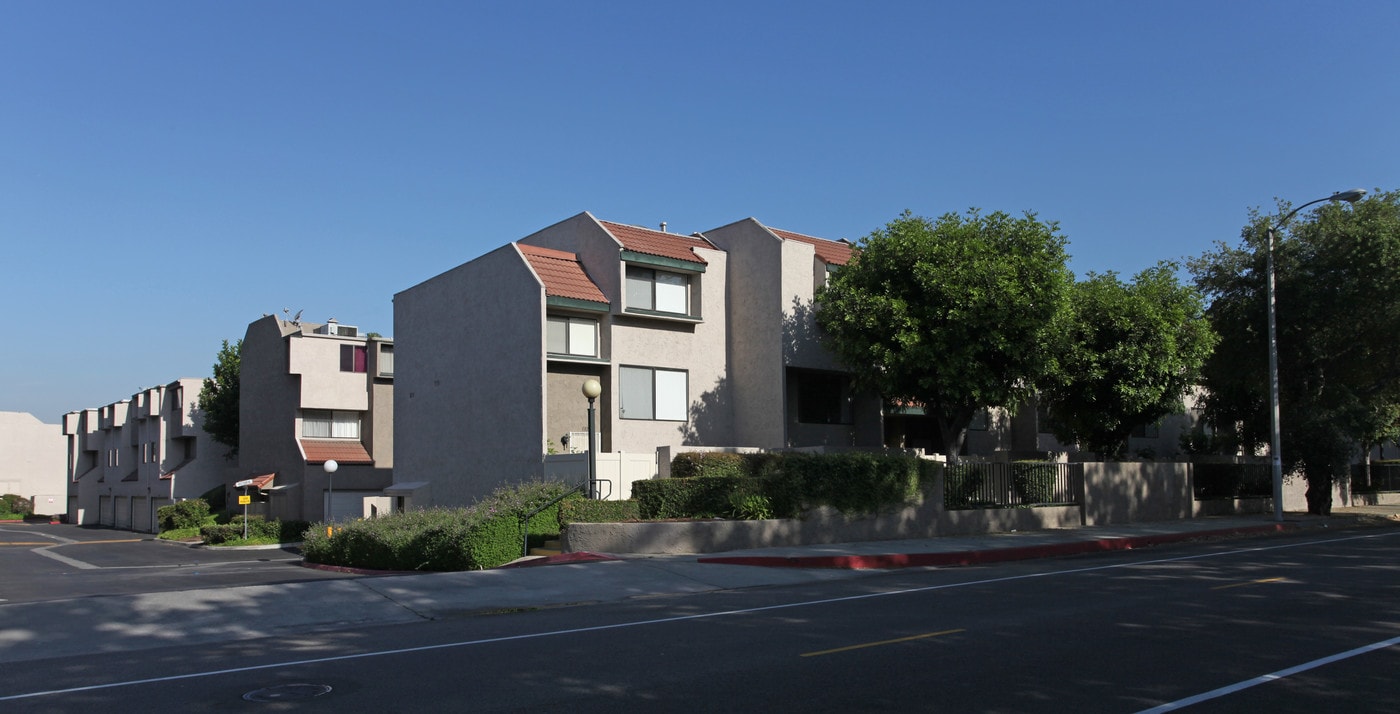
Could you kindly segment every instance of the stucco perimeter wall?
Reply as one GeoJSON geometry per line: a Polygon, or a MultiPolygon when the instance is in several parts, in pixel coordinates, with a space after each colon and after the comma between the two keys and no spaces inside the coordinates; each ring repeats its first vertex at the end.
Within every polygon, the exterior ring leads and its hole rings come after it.
{"type": "Polygon", "coordinates": [[[1138,522],[1184,519],[1192,517],[1194,505],[1191,484],[1191,464],[1182,462],[1085,462],[1084,466],[1084,525],[1105,525],[1138,522]]]}

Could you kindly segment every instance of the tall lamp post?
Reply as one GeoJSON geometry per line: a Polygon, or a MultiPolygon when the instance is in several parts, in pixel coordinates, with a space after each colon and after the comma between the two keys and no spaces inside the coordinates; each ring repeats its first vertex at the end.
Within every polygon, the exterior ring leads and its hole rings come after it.
{"type": "Polygon", "coordinates": [[[333,475],[338,469],[338,462],[332,459],[324,462],[323,468],[327,476],[328,485],[327,492],[326,517],[328,524],[333,522],[333,475]]]}
{"type": "Polygon", "coordinates": [[[588,460],[588,498],[592,499],[597,498],[596,483],[597,468],[596,463],[596,448],[597,440],[595,434],[595,401],[600,395],[602,391],[601,384],[595,379],[588,379],[583,383],[581,391],[588,401],[588,442],[587,446],[588,460]]]}
{"type": "Polygon", "coordinates": [[[1274,253],[1276,229],[1281,228],[1295,215],[1304,208],[1325,201],[1342,201],[1354,203],[1365,195],[1365,189],[1353,189],[1347,191],[1337,192],[1328,197],[1318,199],[1302,204],[1283,217],[1277,224],[1267,224],[1267,299],[1270,395],[1271,405],[1271,449],[1272,487],[1275,521],[1283,521],[1283,504],[1278,360],[1277,340],[1274,253]]]}

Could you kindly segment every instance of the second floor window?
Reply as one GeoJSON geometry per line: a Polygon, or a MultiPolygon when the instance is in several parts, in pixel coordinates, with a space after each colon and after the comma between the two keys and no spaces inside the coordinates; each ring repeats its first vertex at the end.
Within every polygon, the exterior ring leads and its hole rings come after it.
{"type": "Polygon", "coordinates": [[[366,372],[367,353],[365,345],[340,345],[340,372],[355,372],[362,373],[366,372]]]}
{"type": "Polygon", "coordinates": [[[629,308],[684,315],[689,314],[689,276],[679,273],[674,273],[628,265],[626,272],[627,293],[626,300],[629,308]]]}
{"type": "Polygon", "coordinates": [[[596,357],[598,353],[597,346],[598,322],[592,319],[576,317],[550,316],[547,320],[547,352],[555,354],[596,357]]]}
{"type": "Polygon", "coordinates": [[[315,410],[304,410],[303,417],[302,436],[308,438],[337,438],[358,439],[360,435],[360,421],[358,412],[350,411],[315,410]]]}

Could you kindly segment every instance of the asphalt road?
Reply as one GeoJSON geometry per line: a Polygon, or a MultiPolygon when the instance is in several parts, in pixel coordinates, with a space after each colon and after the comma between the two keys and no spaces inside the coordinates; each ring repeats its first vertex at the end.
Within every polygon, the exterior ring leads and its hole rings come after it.
{"type": "Polygon", "coordinates": [[[1392,712],[1400,709],[1394,677],[1400,654],[1400,532],[1388,529],[1176,546],[1095,556],[971,568],[902,570],[845,580],[457,618],[417,624],[269,638],[219,646],[153,648],[120,658],[100,655],[11,663],[0,675],[0,705],[6,713],[134,708],[191,711],[463,712],[494,711],[787,711],[1138,712],[1179,705],[1202,712],[1392,712]]]}
{"type": "Polygon", "coordinates": [[[299,554],[293,549],[234,550],[201,548],[155,540],[153,535],[118,530],[62,524],[0,524],[0,588],[0,603],[42,601],[94,596],[165,592],[243,585],[278,583],[358,576],[303,568],[299,554]]]}

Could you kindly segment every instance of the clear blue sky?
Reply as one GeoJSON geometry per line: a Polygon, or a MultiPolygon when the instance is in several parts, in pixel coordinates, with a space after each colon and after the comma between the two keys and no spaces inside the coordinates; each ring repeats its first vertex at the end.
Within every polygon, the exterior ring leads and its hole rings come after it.
{"type": "Polygon", "coordinates": [[[1077,271],[1134,273],[1160,260],[1200,255],[1218,240],[1234,243],[1251,207],[1271,207],[1276,196],[1299,203],[1347,188],[1400,188],[1400,3],[1268,1],[934,2],[282,2],[9,0],[0,13],[0,291],[9,321],[0,355],[0,411],[28,411],[53,424],[67,411],[107,404],[174,378],[208,376],[222,339],[238,340],[251,320],[286,309],[391,335],[393,294],[584,209],[609,220],[693,233],[752,216],[769,225],[825,237],[858,239],[908,209],[927,217],[968,209],[1030,211],[1061,223],[1077,271]]]}

